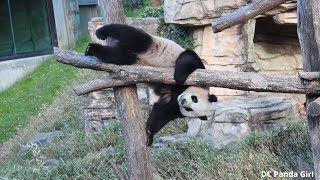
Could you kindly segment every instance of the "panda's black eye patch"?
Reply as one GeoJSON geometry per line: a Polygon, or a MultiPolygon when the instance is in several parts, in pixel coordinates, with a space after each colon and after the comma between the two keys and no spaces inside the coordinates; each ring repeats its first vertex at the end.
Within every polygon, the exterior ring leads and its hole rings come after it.
{"type": "Polygon", "coordinates": [[[191,96],[192,101],[195,103],[199,102],[198,101],[197,97],[195,96],[191,96]]]}

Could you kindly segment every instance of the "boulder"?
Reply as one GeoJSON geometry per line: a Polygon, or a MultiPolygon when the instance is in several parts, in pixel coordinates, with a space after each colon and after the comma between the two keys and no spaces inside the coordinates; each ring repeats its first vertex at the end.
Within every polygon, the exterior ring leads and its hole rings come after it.
{"type": "Polygon", "coordinates": [[[274,16],[273,17],[274,22],[277,24],[282,24],[293,25],[297,24],[297,13],[296,11],[294,12],[290,12],[278,14],[274,16]]]}
{"type": "MultiPolygon", "coordinates": [[[[213,18],[217,18],[232,12],[246,5],[251,0],[232,0],[234,1],[228,0],[164,0],[164,12],[165,22],[168,23],[180,24],[194,26],[199,26],[210,25],[213,18]]],[[[297,6],[296,1],[291,1],[284,3],[273,9],[257,17],[273,16],[281,13],[290,12],[296,10],[297,6]]]]}
{"type": "Polygon", "coordinates": [[[193,26],[206,25],[212,24],[211,23],[212,18],[216,18],[229,13],[247,4],[247,0],[235,0],[231,1],[221,0],[164,0],[164,12],[165,22],[167,23],[184,24],[193,26]]]}
{"type": "Polygon", "coordinates": [[[257,98],[244,98],[216,103],[215,111],[208,121],[202,121],[198,119],[192,119],[188,124],[188,130],[187,135],[192,137],[200,134],[205,139],[211,143],[216,147],[220,147],[222,145],[233,145],[244,140],[247,135],[255,131],[260,131],[269,130],[283,126],[285,126],[287,122],[293,122],[301,119],[299,112],[299,105],[294,101],[288,99],[276,97],[261,97],[257,98]]]}
{"type": "MultiPolygon", "coordinates": [[[[206,69],[213,70],[236,71],[240,71],[239,67],[253,61],[254,57],[254,51],[253,40],[255,25],[255,20],[251,20],[246,23],[229,28],[219,33],[212,33],[212,26],[204,26],[202,32],[200,27],[195,31],[193,35],[196,39],[197,44],[199,45],[195,51],[199,54],[201,58],[205,60],[206,64],[205,63],[206,69]]],[[[241,96],[246,95],[246,91],[234,90],[222,88],[211,88],[211,91],[215,94],[225,99],[234,96],[241,96]]]]}
{"type": "Polygon", "coordinates": [[[50,166],[56,166],[64,162],[62,160],[52,159],[48,159],[50,160],[46,160],[42,165],[47,167],[50,166]]]}
{"type": "Polygon", "coordinates": [[[286,74],[291,75],[295,72],[302,70],[302,60],[300,47],[299,45],[281,44],[274,44],[262,42],[257,42],[253,45],[255,46],[254,51],[256,56],[255,61],[255,62],[259,68],[259,72],[269,72],[273,74],[278,71],[278,74],[286,74]],[[285,73],[288,72],[290,73],[285,73]]]}
{"type": "Polygon", "coordinates": [[[40,146],[44,144],[49,143],[51,141],[60,134],[60,131],[55,131],[53,132],[39,133],[32,137],[19,151],[15,158],[14,163],[16,163],[23,154],[27,151],[34,145],[40,146]]]}

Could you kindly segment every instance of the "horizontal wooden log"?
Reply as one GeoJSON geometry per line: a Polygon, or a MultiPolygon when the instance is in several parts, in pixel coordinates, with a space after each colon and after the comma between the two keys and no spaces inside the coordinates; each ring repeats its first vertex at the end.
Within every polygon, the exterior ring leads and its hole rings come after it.
{"type": "Polygon", "coordinates": [[[311,81],[316,80],[320,80],[320,72],[299,72],[298,74],[301,79],[311,81]]]}
{"type": "Polygon", "coordinates": [[[257,0],[231,13],[221,17],[212,20],[212,28],[214,33],[220,32],[228,28],[247,21],[259,15],[264,13],[273,8],[289,0],[257,0]]]}
{"type": "Polygon", "coordinates": [[[135,84],[133,83],[127,82],[123,79],[124,80],[120,80],[115,78],[106,77],[108,78],[92,80],[82,84],[78,85],[77,85],[73,88],[74,92],[78,95],[82,95],[87,94],[91,92],[97,91],[103,89],[105,89],[109,87],[116,87],[130,85],[135,84]]]}
{"type": "MultiPolygon", "coordinates": [[[[294,93],[301,94],[320,94],[320,85],[319,81],[306,81],[299,78],[299,76],[272,75],[266,74],[259,74],[251,72],[241,72],[219,71],[215,71],[203,69],[199,69],[190,75],[184,85],[219,87],[242,90],[262,92],[294,93]]],[[[97,58],[83,55],[70,51],[55,48],[55,58],[60,62],[82,68],[87,68],[97,70],[112,72],[112,79],[102,79],[80,85],[84,88],[77,87],[79,94],[88,93],[92,91],[112,87],[140,83],[154,83],[175,84],[173,76],[174,68],[159,68],[146,66],[130,65],[119,66],[100,62],[97,58]]]]}

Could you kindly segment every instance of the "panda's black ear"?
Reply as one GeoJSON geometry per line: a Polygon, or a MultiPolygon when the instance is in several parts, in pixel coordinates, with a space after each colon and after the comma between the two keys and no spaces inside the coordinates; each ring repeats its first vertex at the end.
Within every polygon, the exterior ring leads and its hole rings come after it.
{"type": "Polygon", "coordinates": [[[208,94],[209,98],[208,97],[209,102],[217,102],[218,100],[216,96],[212,94],[208,94]]]}

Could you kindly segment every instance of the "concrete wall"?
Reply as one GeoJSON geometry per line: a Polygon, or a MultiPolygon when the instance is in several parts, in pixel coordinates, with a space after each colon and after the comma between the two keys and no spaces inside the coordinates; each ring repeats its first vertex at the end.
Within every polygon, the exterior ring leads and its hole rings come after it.
{"type": "Polygon", "coordinates": [[[88,26],[88,22],[92,19],[90,18],[96,17],[98,16],[97,5],[79,5],[80,24],[80,33],[82,36],[85,35],[89,35],[88,26]]]}
{"type": "Polygon", "coordinates": [[[78,5],[77,0],[71,0],[67,1],[61,0],[55,0],[53,4],[54,14],[56,24],[56,28],[59,47],[62,48],[67,49],[74,48],[76,44],[76,42],[80,35],[80,22],[79,9],[78,5]]]}
{"type": "Polygon", "coordinates": [[[51,56],[52,55],[45,55],[47,56],[42,56],[26,58],[8,61],[1,62],[0,65],[0,92],[8,88],[12,85],[17,81],[21,79],[26,75],[31,72],[44,60],[51,56]]]}
{"type": "Polygon", "coordinates": [[[55,1],[53,4],[54,14],[56,25],[57,36],[59,47],[62,48],[68,49],[69,47],[68,32],[66,26],[66,17],[64,9],[64,5],[63,0],[55,0],[55,1]]]}

